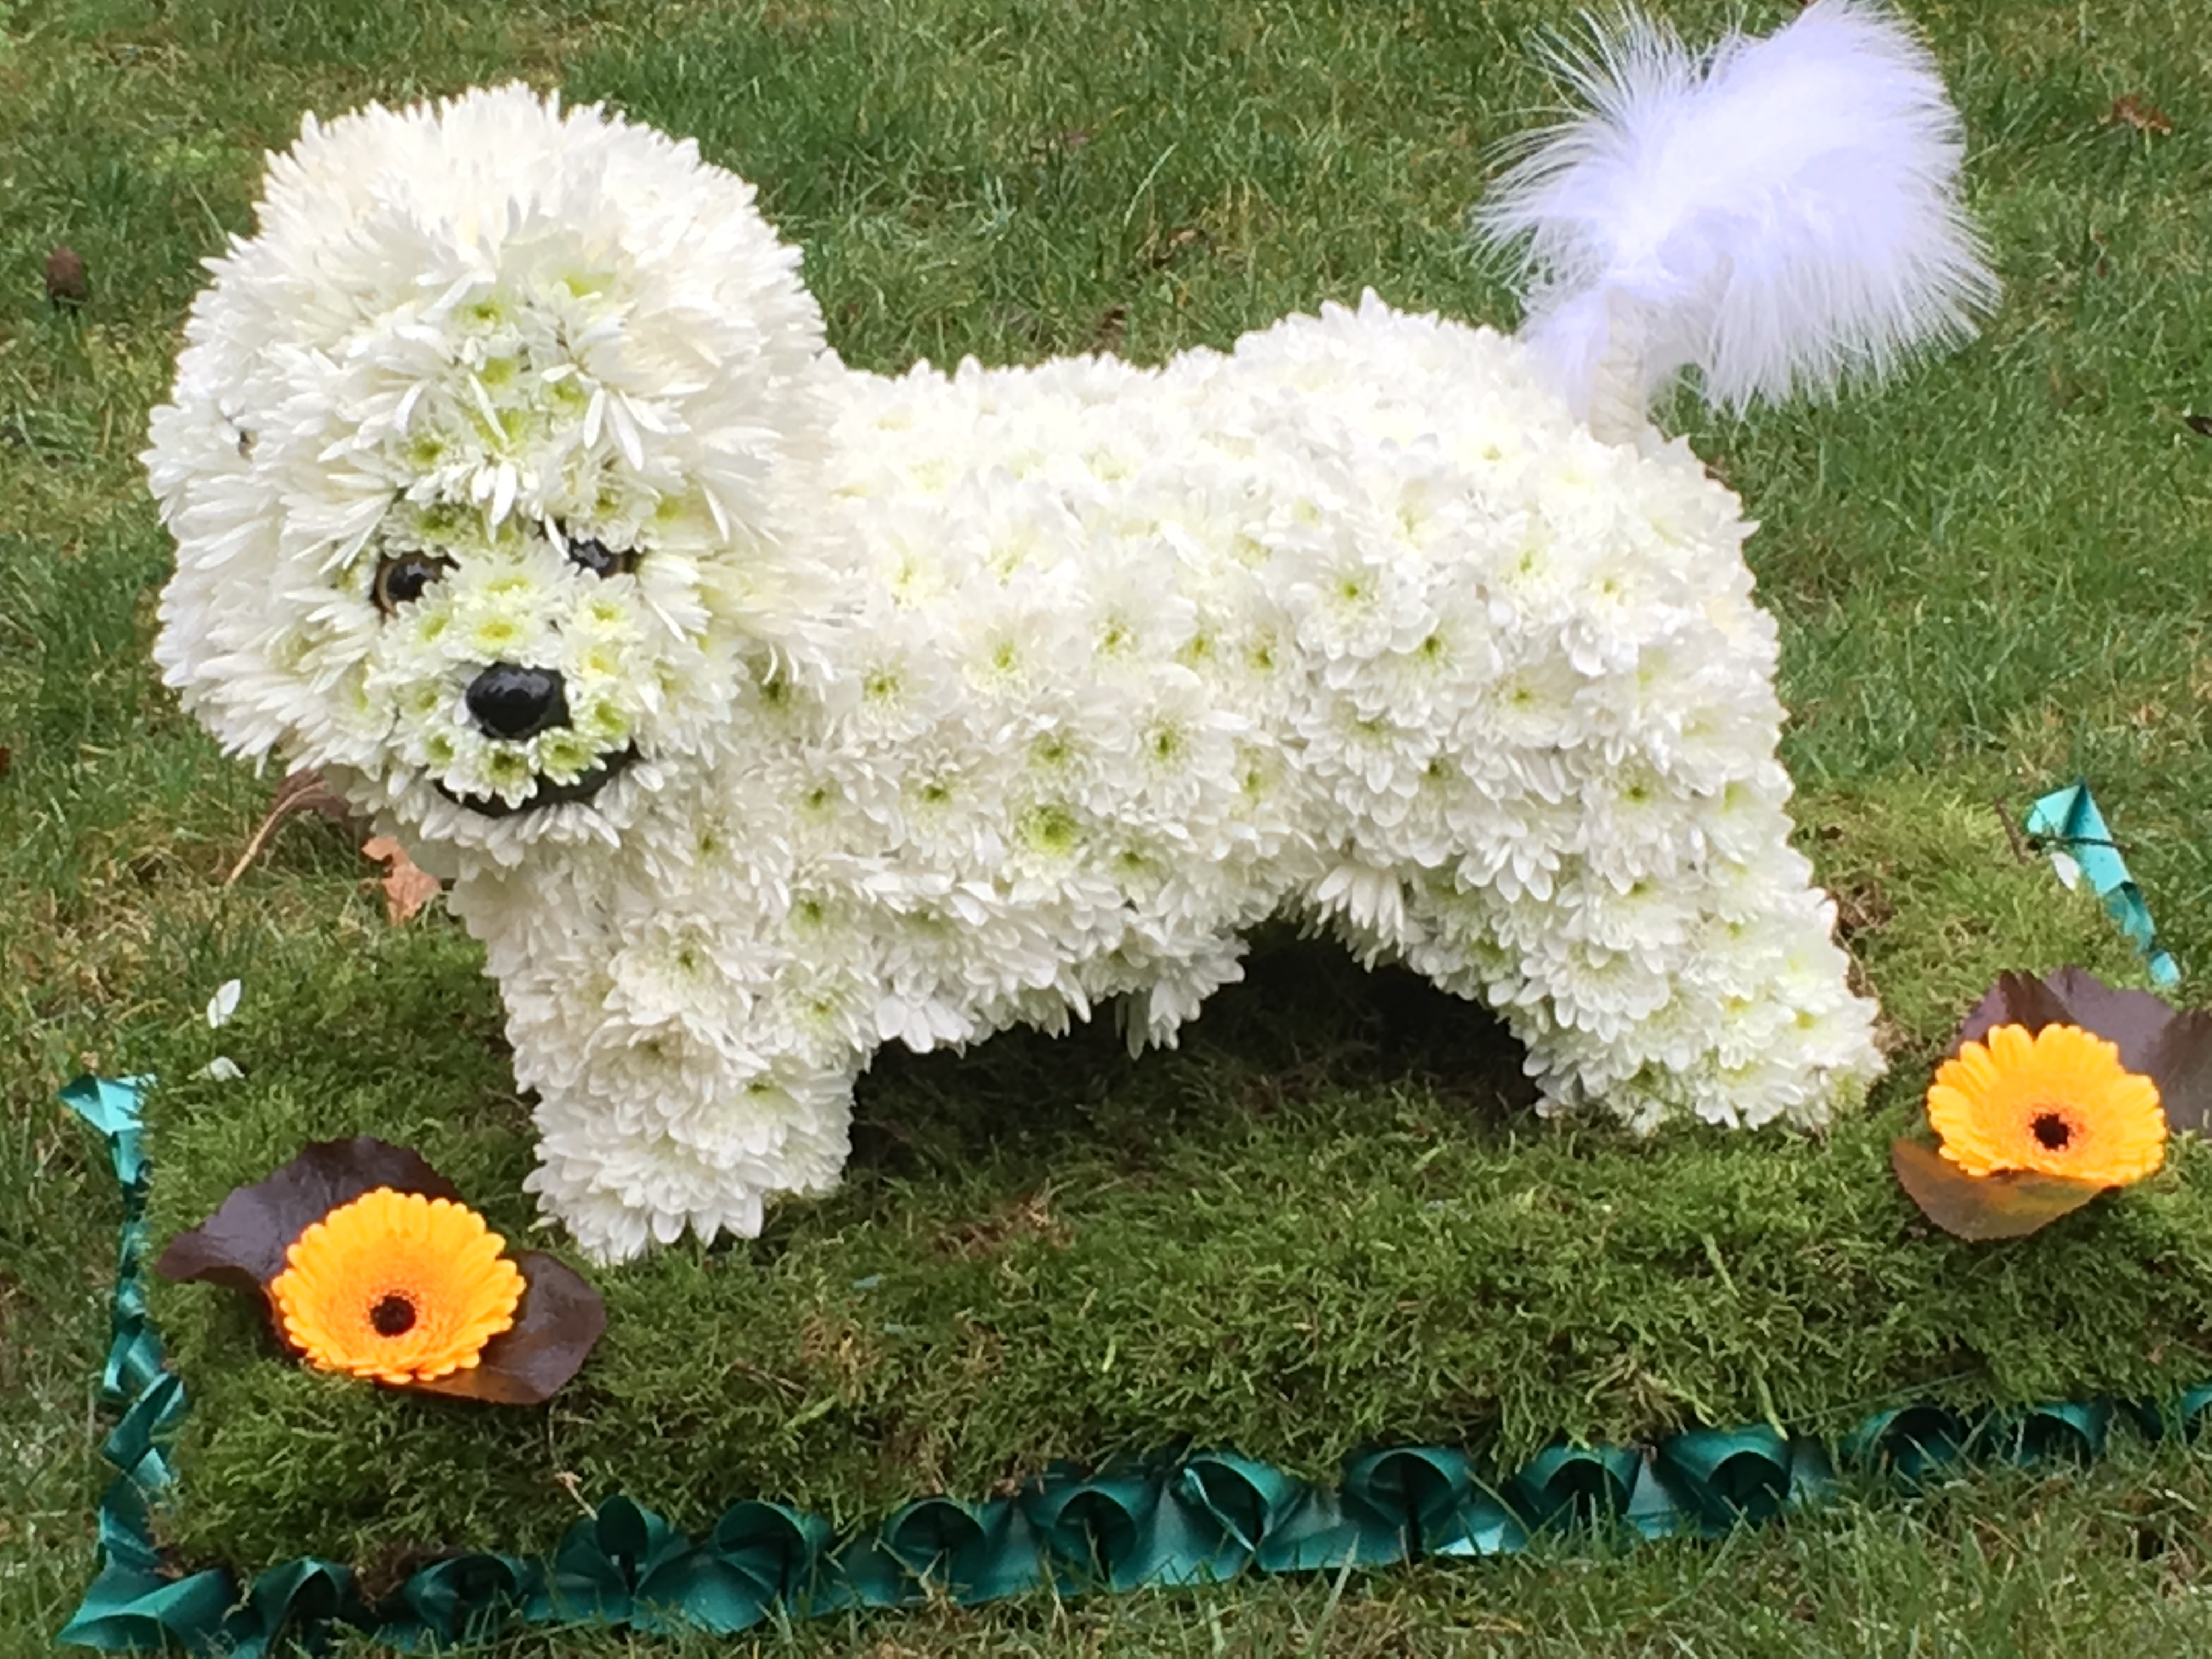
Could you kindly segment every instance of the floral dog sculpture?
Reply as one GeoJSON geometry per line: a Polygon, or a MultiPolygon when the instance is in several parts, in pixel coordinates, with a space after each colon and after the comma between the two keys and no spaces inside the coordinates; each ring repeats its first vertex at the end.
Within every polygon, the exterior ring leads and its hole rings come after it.
{"type": "Polygon", "coordinates": [[[660,133],[512,87],[305,126],[270,170],[255,231],[214,262],[146,459],[178,555],[156,652],[169,684],[230,751],[315,767],[443,874],[503,994],[518,1083],[536,1093],[541,1202],[598,1258],[762,1226],[764,1200],[832,1187],[847,1154],[852,1085],[883,1042],[958,1046],[1018,1023],[1055,1030],[1116,997],[1133,1043],[1165,1042],[1238,968],[1245,930],[1290,913],[1501,1012],[1551,1108],[1595,1105],[1632,1122],[1818,1123],[1880,1069],[1826,900],[1790,843],[1772,623],[1753,603],[1737,501],[1643,419],[1648,396],[1686,365],[1723,401],[1786,392],[1961,333],[1987,283],[1956,206],[1957,124],[1917,44],[1860,0],[1820,0],[1781,34],[1694,56],[1649,25],[1626,23],[1578,72],[1595,112],[1543,139],[1494,197],[1491,228],[1531,237],[1531,322],[1516,338],[1361,300],[1143,369],[1106,356],[884,377],[846,368],[750,187],[660,133]]]}

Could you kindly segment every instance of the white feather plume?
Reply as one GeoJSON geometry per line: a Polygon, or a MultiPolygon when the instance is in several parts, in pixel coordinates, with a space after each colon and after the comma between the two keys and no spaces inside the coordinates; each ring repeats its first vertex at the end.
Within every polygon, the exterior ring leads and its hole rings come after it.
{"type": "Polygon", "coordinates": [[[1580,413],[1601,424],[1639,426],[1651,398],[1684,367],[1698,368],[1708,401],[1735,408],[1801,392],[1826,395],[1849,370],[1885,374],[1917,349],[1971,337],[1973,313],[1993,302],[1997,289],[1959,198],[1961,128],[1929,54],[1899,19],[1868,0],[1818,0],[1787,27],[1762,40],[1733,33],[1705,54],[1692,53],[1671,30],[1629,12],[1608,27],[1594,23],[1589,52],[1562,55],[1562,68],[1587,112],[1540,135],[1475,216],[1496,240],[1525,240],[1531,287],[1524,332],[1580,413]]]}

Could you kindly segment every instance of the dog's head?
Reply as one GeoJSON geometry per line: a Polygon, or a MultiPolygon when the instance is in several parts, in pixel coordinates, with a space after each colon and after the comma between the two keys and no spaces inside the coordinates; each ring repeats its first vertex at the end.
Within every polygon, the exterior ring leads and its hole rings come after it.
{"type": "Polygon", "coordinates": [[[835,573],[795,530],[823,421],[813,387],[824,363],[819,313],[744,183],[701,161],[694,147],[590,109],[568,112],[519,85],[394,112],[377,106],[304,131],[271,165],[253,236],[234,241],[191,311],[173,401],[155,413],[146,463],[179,556],[161,604],[157,659],[189,708],[232,751],[317,767],[418,842],[477,848],[510,862],[533,842],[618,833],[656,787],[720,739],[738,702],[805,658],[835,573]]]}

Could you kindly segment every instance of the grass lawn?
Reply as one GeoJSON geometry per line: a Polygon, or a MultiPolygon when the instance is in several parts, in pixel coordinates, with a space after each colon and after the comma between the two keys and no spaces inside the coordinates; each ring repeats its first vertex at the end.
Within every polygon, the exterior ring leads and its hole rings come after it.
{"type": "MultiPolygon", "coordinates": [[[[856,1520],[936,1486],[974,1495],[1038,1463],[1186,1433],[1319,1474],[1363,1441],[1456,1441],[1512,1461],[1558,1430],[1615,1437],[1767,1418],[1822,1433],[1902,1393],[1976,1405],[2212,1379],[2212,1153],[2191,1143],[2154,1182],[2020,1245],[1977,1254],[1922,1237],[1879,1167],[1953,1021],[1997,969],[2077,961],[2142,981],[2102,913],[2017,854],[2002,826],[2039,790],[2088,777],[2184,969],[2212,963],[2212,447],[2186,417],[2212,404],[2212,47],[2196,0],[1914,0],[1967,118],[1970,190],[2007,293],[1977,345],[1838,405],[1722,420],[1681,400],[1670,422],[1747,501],[1761,595],[1779,618],[1801,830],[1885,1012],[1894,1070],[1865,1118],[1819,1144],[1686,1135],[1648,1146],[1538,1123],[1513,1102],[1510,1060],[1475,1014],[1283,938],[1171,1054],[1127,1061],[1106,1031],[884,1065],[864,1087],[849,1187],[733,1250],[679,1249],[605,1282],[617,1324],[576,1395],[495,1424],[239,1359],[247,1322],[198,1288],[159,1304],[197,1397],[172,1539],[187,1557],[266,1561],[307,1547],[365,1560],[428,1538],[519,1544],[575,1513],[556,1475],[659,1504],[696,1529],[733,1498],[774,1495],[856,1520]]],[[[45,1653],[92,1571],[99,1374],[118,1206],[102,1151],[52,1100],[76,1072],[152,1073],[157,1238],[313,1137],[367,1128],[417,1141],[514,1231],[529,1143],[474,946],[440,910],[392,928],[368,866],[332,825],[295,820],[227,887],[274,781],[222,760],[160,687],[147,652],[168,551],[133,461],[205,257],[246,224],[264,150],[287,143],[301,116],[518,76],[684,134],[760,185],[849,361],[872,368],[1109,348],[1147,362],[1372,286],[1399,305],[1510,323],[1505,273],[1472,257],[1462,228],[1494,144],[1541,119],[1543,1],[805,0],[745,4],[388,0],[0,0],[0,1655],[45,1653]],[[39,271],[64,241],[89,267],[89,304],[51,309],[39,271]],[[210,1031],[206,1001],[231,976],[246,986],[238,1023],[210,1031]],[[185,1081],[222,1052],[243,1081],[185,1081]]],[[[2212,1649],[2212,1460],[2120,1436],[2093,1468],[1966,1469],[1913,1495],[1879,1485],[1720,1544],[1550,1546],[1509,1560],[825,1621],[713,1649],[882,1653],[2160,1654],[2212,1649]]],[[[501,1654],[706,1653],[708,1644],[580,1632],[515,1638],[501,1654]]],[[[1683,0],[1662,9],[1699,35],[1723,8],[1683,0]]]]}

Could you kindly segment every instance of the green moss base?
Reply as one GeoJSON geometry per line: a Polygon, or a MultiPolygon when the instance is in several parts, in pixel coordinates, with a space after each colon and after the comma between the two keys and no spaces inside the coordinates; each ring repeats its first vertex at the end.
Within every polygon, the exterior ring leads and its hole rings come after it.
{"type": "MultiPolygon", "coordinates": [[[[611,1310],[608,1335],[576,1382],[544,1409],[515,1410],[399,1395],[282,1364],[250,1299],[211,1287],[155,1285],[155,1311],[193,1395],[166,1534],[187,1559],[251,1566],[308,1553],[372,1570],[428,1549],[546,1550],[590,1499],[630,1493],[695,1532],[741,1497],[781,1499],[849,1527],[933,1491],[981,1498],[1061,1458],[1087,1462],[1188,1439],[1322,1479],[1371,1443],[1458,1445],[1508,1468],[1556,1437],[1631,1443],[1703,1422],[1837,1434],[1883,1406],[1923,1400],[1966,1410],[2101,1395],[2166,1397],[2212,1375],[2212,1152],[2185,1139],[2160,1176],[2017,1243],[1978,1249],[1934,1234],[1893,1184],[1886,1145],[1913,1115],[1938,1032],[2002,966],[2129,965],[2094,902],[2068,906],[2045,870],[2014,865],[1993,815],[1814,802],[1806,830],[1900,1027],[1898,1071],[1866,1113],[1823,1139],[1689,1131],[1641,1140],[1530,1113],[1511,1048],[1482,1014],[1396,974],[1363,975],[1322,944],[1272,937],[1176,1053],[1129,1061],[1109,1030],[1000,1038],[968,1057],[888,1055],[863,1088],[851,1178],[832,1199],[777,1210],[763,1238],[592,1273],[611,1310]]],[[[264,994],[221,1036],[248,1078],[155,1091],[146,1109],[157,1167],[149,1218],[158,1242],[313,1139],[364,1131],[417,1147],[513,1237],[556,1245],[519,1193],[532,1158],[526,1109],[508,1090],[493,995],[465,938],[434,927],[386,935],[313,988],[314,1029],[288,1025],[264,994]]]]}

